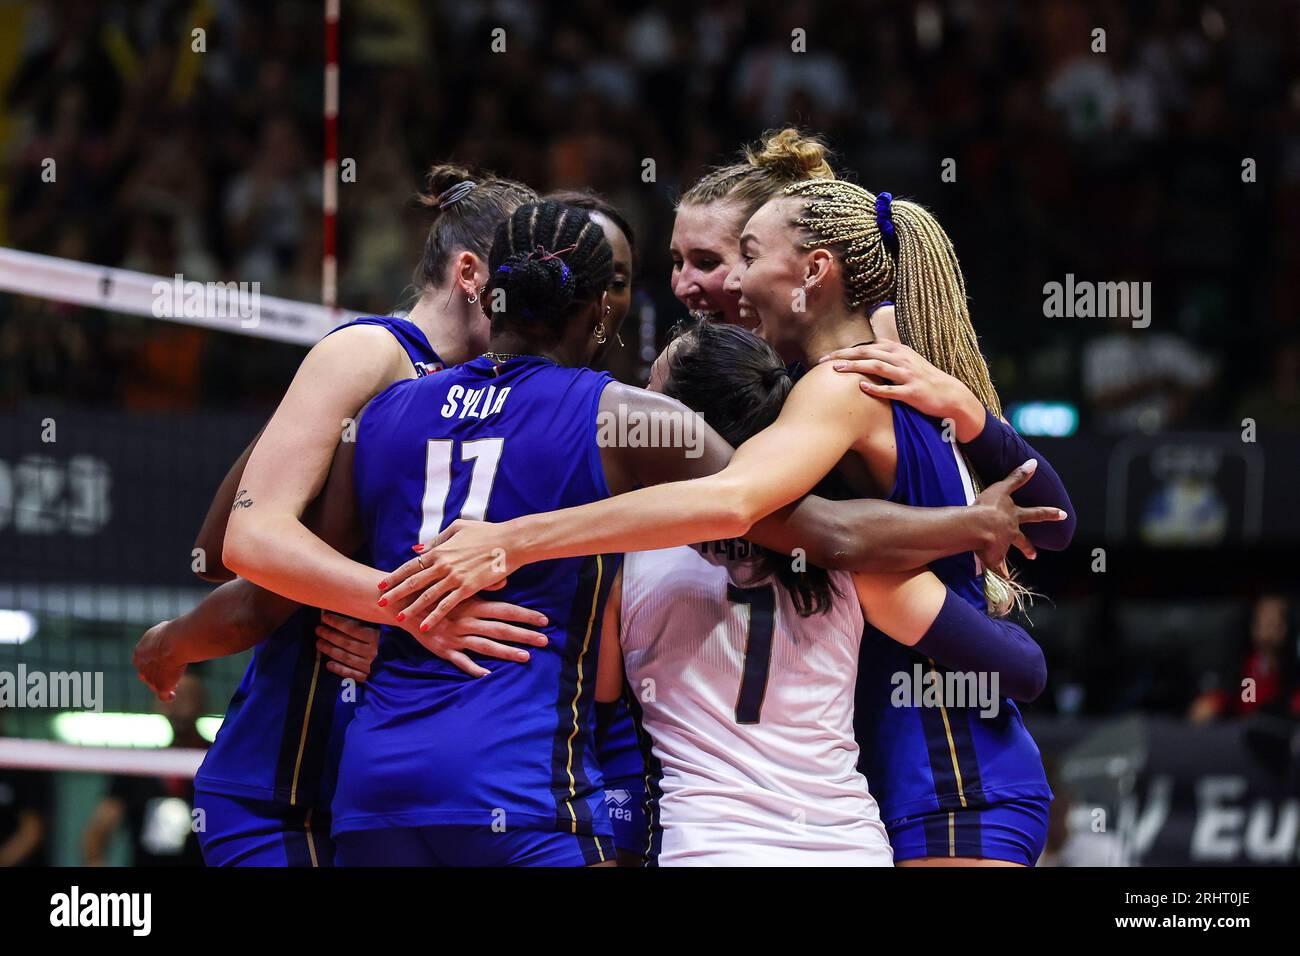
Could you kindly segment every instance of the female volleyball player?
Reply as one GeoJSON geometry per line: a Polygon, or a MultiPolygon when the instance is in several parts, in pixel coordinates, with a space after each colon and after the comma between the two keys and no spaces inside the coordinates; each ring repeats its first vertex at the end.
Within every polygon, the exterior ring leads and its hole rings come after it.
{"type": "MultiPolygon", "coordinates": [[[[740,231],[753,213],[792,184],[811,179],[836,179],[825,144],[818,138],[789,128],[765,135],[759,147],[745,147],[736,162],[709,171],[680,198],[676,214],[671,249],[674,292],[693,314],[753,328],[755,316],[741,311],[739,283],[726,281],[740,261],[740,231]]],[[[892,300],[884,300],[870,316],[878,341],[822,357],[835,360],[836,369],[889,378],[890,383],[864,379],[859,386],[870,395],[906,402],[930,417],[954,422],[954,434],[981,481],[994,482],[1031,457],[1037,459],[1038,467],[1030,481],[1016,492],[1016,501],[1025,506],[1056,506],[1071,514],[1065,521],[1033,524],[1025,530],[1030,544],[1053,550],[1063,549],[1072,537],[1075,523],[1068,497],[1055,471],[958,379],[939,370],[914,351],[899,342],[892,300]]],[[[1035,557],[1032,546],[1025,554],[1035,557]]]]}
{"type": "MultiPolygon", "coordinates": [[[[165,697],[188,663],[255,647],[253,660],[230,704],[223,725],[196,778],[197,805],[205,814],[200,839],[209,865],[329,865],[333,858],[328,811],[345,727],[356,699],[355,682],[367,677],[376,639],[374,629],[289,602],[242,579],[228,582],[184,616],[149,630],[135,655],[142,676],[165,697]]],[[[434,215],[414,281],[421,293],[408,318],[366,317],[334,331],[312,349],[267,428],[232,469],[217,496],[199,540],[210,561],[207,577],[227,574],[219,560],[236,482],[248,461],[257,474],[271,473],[289,493],[287,501],[327,540],[350,553],[359,544],[352,515],[351,463],[329,468],[341,436],[349,450],[352,423],[365,401],[396,380],[417,377],[470,356],[486,342],[486,323],[476,297],[486,275],[485,256],[497,223],[534,194],[522,184],[452,166],[432,168],[422,200],[434,215]]],[[[503,622],[537,623],[537,614],[497,604],[480,606],[427,644],[435,653],[456,654],[466,645],[494,656],[516,655],[519,650],[489,639],[534,641],[536,634],[503,622]]],[[[236,512],[251,506],[247,495],[232,503],[236,512]]]]}
{"type": "MultiPolygon", "coordinates": [[[[609,244],[584,210],[546,202],[521,206],[497,232],[483,308],[494,317],[490,352],[436,376],[395,384],[370,403],[359,425],[355,469],[358,504],[376,563],[390,568],[454,517],[505,519],[722,467],[731,448],[706,426],[691,447],[609,440],[612,421],[682,420],[682,405],[582,368],[608,338],[604,298],[611,271],[609,244]]],[[[334,811],[334,830],[343,863],[579,864],[612,861],[609,821],[601,805],[599,769],[592,758],[591,717],[601,609],[619,554],[531,567],[509,581],[498,597],[542,610],[548,623],[527,666],[464,667],[482,679],[471,680],[400,633],[385,632],[377,668],[347,735],[334,811]]],[[[809,499],[752,533],[788,553],[798,540],[818,565],[844,561],[898,570],[979,537],[991,507],[1014,521],[1049,519],[1048,511],[1008,507],[1004,497],[1023,474],[1007,482],[978,509],[906,509],[880,501],[841,502],[838,520],[816,515],[822,503],[809,499]],[[841,531],[847,519],[871,544],[845,548],[841,531]]],[[[286,596],[356,615],[373,613],[374,571],[337,553],[284,513],[285,490],[268,481],[244,493],[255,502],[232,516],[224,557],[232,570],[286,596]]],[[[418,618],[394,617],[408,634],[421,634],[418,618]]]]}
{"type": "MultiPolygon", "coordinates": [[[[974,495],[963,459],[934,422],[904,404],[863,397],[855,377],[822,365],[800,379],[775,423],[742,445],[723,472],[691,483],[669,483],[549,515],[531,515],[500,524],[453,524],[438,549],[383,580],[390,600],[431,627],[463,598],[532,562],[610,550],[643,550],[744,535],[755,521],[805,494],[831,472],[860,491],[916,504],[958,504],[974,495]]],[[[742,237],[743,266],[737,268],[742,315],[748,310],[783,359],[807,363],[835,349],[875,341],[868,315],[887,298],[899,303],[899,331],[927,360],[960,379],[996,415],[998,403],[971,328],[958,264],[945,234],[925,210],[840,180],[795,183],[751,217],[742,237]]],[[[1045,832],[1049,791],[1035,747],[1010,699],[989,720],[972,708],[889,707],[886,694],[876,755],[883,766],[881,807],[899,860],[979,860],[1032,865],[1045,832]]],[[[970,602],[1005,612],[1015,600],[1014,587],[995,564],[980,571],[974,555],[958,555],[930,566],[941,579],[970,602]]],[[[888,675],[908,668],[864,663],[864,671],[888,675]]]]}
{"type": "MultiPolygon", "coordinates": [[[[798,573],[789,562],[742,540],[627,554],[606,608],[597,700],[621,692],[625,677],[650,742],[651,822],[640,835],[651,859],[661,865],[889,865],[893,859],[877,807],[856,764],[858,749],[853,737],[853,692],[865,611],[869,622],[904,645],[959,669],[998,673],[1006,695],[1033,700],[1046,680],[1042,652],[1022,629],[965,604],[928,570],[899,575],[850,575],[813,568],[798,573]]],[[[666,351],[659,380],[665,392],[697,411],[727,440],[737,445],[775,420],[793,382],[772,348],[746,329],[706,321],[687,325],[666,351]]]]}
{"type": "MultiPolygon", "coordinates": [[[[621,696],[612,701],[598,701],[596,705],[595,748],[604,781],[605,797],[620,865],[633,866],[643,863],[645,824],[644,808],[645,786],[644,764],[638,744],[634,723],[627,703],[621,696]]],[[[607,350],[619,339],[618,333],[631,306],[636,256],[635,234],[627,220],[615,207],[594,194],[577,191],[558,191],[544,198],[587,210],[611,246],[613,272],[606,299],[611,311],[607,322],[606,341],[593,358],[593,365],[599,366],[607,350]]]]}
{"type": "Polygon", "coordinates": [[[752,327],[753,322],[740,317],[738,294],[726,288],[726,279],[739,260],[739,238],[742,226],[757,209],[791,183],[807,179],[835,179],[825,146],[819,139],[789,128],[765,136],[760,146],[743,148],[738,161],[710,170],[680,197],[676,210],[670,248],[673,293],[694,315],[752,327]]]}

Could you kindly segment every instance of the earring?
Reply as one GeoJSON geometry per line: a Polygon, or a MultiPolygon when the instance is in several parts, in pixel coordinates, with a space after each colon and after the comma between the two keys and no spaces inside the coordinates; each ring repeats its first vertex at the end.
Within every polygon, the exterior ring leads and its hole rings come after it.
{"type": "Polygon", "coordinates": [[[475,304],[478,300],[478,296],[477,292],[475,292],[466,297],[469,304],[475,304]]]}
{"type": "Polygon", "coordinates": [[[620,335],[617,332],[615,337],[618,344],[620,348],[626,347],[620,335]]]}
{"type": "Polygon", "coordinates": [[[593,334],[598,344],[604,344],[607,340],[607,334],[603,322],[596,325],[593,330],[593,334]]]}

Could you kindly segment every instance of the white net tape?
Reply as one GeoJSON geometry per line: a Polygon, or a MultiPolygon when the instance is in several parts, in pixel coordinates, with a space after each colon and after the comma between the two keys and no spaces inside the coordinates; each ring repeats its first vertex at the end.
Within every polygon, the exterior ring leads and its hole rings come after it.
{"type": "Polygon", "coordinates": [[[185,748],[144,748],[84,746],[39,740],[0,738],[0,767],[35,770],[120,774],[167,777],[192,777],[203,760],[205,750],[185,748]]]}
{"type": "Polygon", "coordinates": [[[257,283],[197,282],[178,275],[167,277],[8,249],[0,247],[0,290],[24,295],[122,313],[153,317],[235,333],[313,346],[329,330],[356,317],[359,313],[260,294],[257,283]]]}

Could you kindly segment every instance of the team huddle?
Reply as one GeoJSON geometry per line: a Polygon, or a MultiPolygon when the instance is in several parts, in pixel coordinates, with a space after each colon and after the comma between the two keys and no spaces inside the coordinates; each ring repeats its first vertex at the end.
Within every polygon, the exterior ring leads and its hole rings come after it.
{"type": "Polygon", "coordinates": [[[135,652],[141,678],[166,698],[189,663],[253,648],[253,657],[194,783],[208,865],[276,866],[703,865],[1034,865],[1045,843],[1051,794],[1037,749],[1015,705],[1041,694],[1047,674],[1041,649],[1008,615],[1027,595],[1006,565],[1008,550],[1064,549],[1073,534],[1072,506],[1056,473],[1005,421],[972,325],[957,257],[940,224],[921,206],[862,188],[834,171],[818,139],[784,129],[707,174],[679,198],[672,242],[673,290],[687,309],[642,389],[597,371],[630,308],[636,236],[620,212],[592,193],[537,194],[519,182],[448,165],[432,169],[423,198],[433,217],[414,281],[418,297],[404,317],[367,316],[333,330],[309,352],[273,417],[224,480],[197,542],[211,557],[205,575],[224,582],[191,612],[149,630],[135,652]],[[686,422],[692,441],[626,441],[627,423],[686,422]]]}

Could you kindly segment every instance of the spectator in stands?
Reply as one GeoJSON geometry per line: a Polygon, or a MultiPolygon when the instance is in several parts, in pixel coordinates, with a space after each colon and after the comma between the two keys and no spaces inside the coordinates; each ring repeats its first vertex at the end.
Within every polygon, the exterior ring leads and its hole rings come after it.
{"type": "MultiPolygon", "coordinates": [[[[52,790],[50,776],[44,772],[12,769],[0,766],[0,867],[44,866],[49,864],[49,819],[52,808],[52,790]]],[[[0,736],[3,736],[3,714],[0,714],[0,736]]]]}
{"type": "Polygon", "coordinates": [[[1114,330],[1092,339],[1083,347],[1082,376],[1085,395],[1093,413],[1092,425],[1104,431],[1156,433],[1180,424],[1196,392],[1211,385],[1217,373],[1215,360],[1199,351],[1181,335],[1153,327],[1133,328],[1131,317],[1116,317],[1114,330]]]}
{"type": "Polygon", "coordinates": [[[1191,706],[1187,717],[1196,724],[1223,717],[1239,717],[1257,713],[1300,719],[1300,681],[1297,639],[1291,599],[1282,595],[1271,593],[1260,596],[1254,603],[1250,619],[1249,648],[1241,665],[1237,682],[1229,687],[1212,687],[1198,696],[1191,706]]]}

